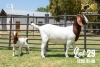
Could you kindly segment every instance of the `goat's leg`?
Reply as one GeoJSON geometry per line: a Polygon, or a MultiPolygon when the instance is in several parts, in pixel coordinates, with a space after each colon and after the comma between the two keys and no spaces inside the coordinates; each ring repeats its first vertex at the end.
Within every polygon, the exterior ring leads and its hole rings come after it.
{"type": "Polygon", "coordinates": [[[72,44],[72,40],[68,40],[67,43],[65,55],[66,57],[70,57],[68,55],[68,50],[71,44],[72,44]]]}
{"type": "Polygon", "coordinates": [[[15,56],[15,46],[13,44],[13,56],[15,56]]]}
{"type": "Polygon", "coordinates": [[[44,55],[46,56],[46,52],[48,51],[48,40],[46,43],[44,55]]]}
{"type": "Polygon", "coordinates": [[[75,54],[76,49],[75,51],[76,46],[74,41],[72,44],[73,48],[74,57],[77,58],[78,58],[78,56],[76,52],[75,54]]]}
{"type": "MultiPolygon", "coordinates": [[[[73,51],[73,53],[76,47],[75,42],[72,43],[73,51]]],[[[73,54],[75,55],[74,52],[73,54]]]]}
{"type": "Polygon", "coordinates": [[[28,54],[30,52],[29,45],[27,44],[26,43],[26,47],[28,51],[28,54]]]}
{"type": "Polygon", "coordinates": [[[22,50],[22,46],[20,44],[19,48],[19,52],[18,56],[21,56],[22,50]]]}
{"type": "Polygon", "coordinates": [[[73,52],[74,52],[74,57],[76,58],[80,58],[78,56],[79,48],[76,47],[73,52]]]}
{"type": "Polygon", "coordinates": [[[41,54],[42,58],[45,58],[46,52],[46,42],[42,42],[41,49],[41,54]]]}
{"type": "Polygon", "coordinates": [[[48,37],[44,32],[40,31],[42,39],[41,50],[41,54],[42,58],[45,58],[46,52],[46,46],[48,42],[48,37]]]}
{"type": "Polygon", "coordinates": [[[41,52],[42,59],[43,58],[45,58],[46,52],[46,48],[48,41],[48,37],[45,35],[42,39],[41,52]]]}

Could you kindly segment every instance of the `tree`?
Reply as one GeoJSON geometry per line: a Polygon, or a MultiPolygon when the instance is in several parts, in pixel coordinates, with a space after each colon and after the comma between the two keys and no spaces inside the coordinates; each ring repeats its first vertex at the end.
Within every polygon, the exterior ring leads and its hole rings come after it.
{"type": "Polygon", "coordinates": [[[72,14],[70,15],[74,14],[78,14],[80,12],[81,8],[81,1],[79,0],[50,0],[50,11],[53,16],[62,15],[65,13],[68,14],[72,14]]]}
{"type": "MultiPolygon", "coordinates": [[[[99,13],[100,15],[100,0],[82,0],[82,11],[84,8],[83,7],[88,4],[90,6],[84,11],[87,12],[91,12],[92,14],[95,13],[99,13]]],[[[88,16],[89,21],[92,22],[96,22],[100,21],[99,18],[100,20],[100,16],[88,16]]],[[[100,25],[98,24],[89,24],[88,27],[91,28],[96,29],[100,29],[100,25]]],[[[93,30],[93,33],[97,34],[100,33],[100,31],[93,30]]]]}
{"type": "MultiPolygon", "coordinates": [[[[96,4],[97,2],[98,14],[100,14],[100,0],[95,0],[96,4]]],[[[100,16],[97,17],[98,21],[100,21],[100,16]]],[[[100,24],[99,25],[98,23],[97,28],[100,29],[100,24]]],[[[98,31],[98,34],[100,34],[100,31],[98,31]]]]}
{"type": "MultiPolygon", "coordinates": [[[[49,4],[50,10],[50,12],[52,16],[64,15],[66,12],[67,16],[68,14],[71,15],[78,14],[81,10],[81,1],[79,0],[50,0],[50,6],[49,4]]],[[[57,16],[56,21],[60,22],[59,21],[59,18],[57,16]]]]}
{"type": "Polygon", "coordinates": [[[41,7],[37,8],[37,11],[42,12],[49,12],[49,5],[47,5],[45,9],[45,7],[41,7]]]}
{"type": "Polygon", "coordinates": [[[42,7],[40,7],[36,9],[38,10],[36,11],[42,12],[46,12],[46,8],[42,7]]]}
{"type": "Polygon", "coordinates": [[[56,16],[61,14],[61,11],[59,5],[59,0],[50,0],[50,6],[49,4],[51,15],[56,16]]]}
{"type": "MultiPolygon", "coordinates": [[[[100,14],[100,0],[95,0],[96,4],[97,2],[98,14],[100,14]]],[[[100,19],[100,17],[97,18],[100,19]]]]}
{"type": "Polygon", "coordinates": [[[0,15],[1,16],[7,16],[6,12],[2,9],[0,15]]]}

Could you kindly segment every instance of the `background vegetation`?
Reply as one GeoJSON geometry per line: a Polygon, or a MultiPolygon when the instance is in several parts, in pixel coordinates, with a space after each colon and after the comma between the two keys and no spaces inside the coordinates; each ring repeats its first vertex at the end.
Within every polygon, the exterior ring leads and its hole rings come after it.
{"type": "MultiPolygon", "coordinates": [[[[52,16],[57,16],[66,14],[69,15],[75,15],[80,13],[81,12],[85,12],[87,14],[100,14],[100,0],[49,0],[50,2],[49,6],[48,4],[46,8],[41,7],[37,9],[37,11],[41,11],[50,12],[52,16]]],[[[89,22],[100,22],[100,16],[88,16],[89,22]]],[[[98,29],[100,29],[100,24],[89,24],[89,28],[98,29]]],[[[98,34],[100,34],[100,31],[97,31],[93,30],[93,33],[98,34]]],[[[57,19],[55,20],[59,22],[60,18],[58,17],[54,18],[57,19]]]]}

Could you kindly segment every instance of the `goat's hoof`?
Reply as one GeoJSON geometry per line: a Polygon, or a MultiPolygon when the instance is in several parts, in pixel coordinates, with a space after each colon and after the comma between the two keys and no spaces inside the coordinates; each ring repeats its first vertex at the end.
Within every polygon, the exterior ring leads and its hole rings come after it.
{"type": "Polygon", "coordinates": [[[70,57],[67,55],[66,55],[65,54],[66,58],[70,57]]]}
{"type": "Polygon", "coordinates": [[[76,58],[80,58],[79,57],[75,55],[74,57],[76,58]]]}
{"type": "Polygon", "coordinates": [[[20,57],[22,55],[17,55],[20,57]]]}
{"type": "Polygon", "coordinates": [[[44,56],[47,56],[45,53],[44,56]]]}
{"type": "Polygon", "coordinates": [[[45,56],[42,56],[42,58],[45,58],[45,56]]]}
{"type": "Polygon", "coordinates": [[[19,57],[23,55],[23,53],[17,55],[19,56],[19,57]]]}
{"type": "Polygon", "coordinates": [[[44,58],[46,57],[41,57],[44,58]]]}
{"type": "Polygon", "coordinates": [[[26,52],[29,54],[30,54],[30,52],[26,52]]]}

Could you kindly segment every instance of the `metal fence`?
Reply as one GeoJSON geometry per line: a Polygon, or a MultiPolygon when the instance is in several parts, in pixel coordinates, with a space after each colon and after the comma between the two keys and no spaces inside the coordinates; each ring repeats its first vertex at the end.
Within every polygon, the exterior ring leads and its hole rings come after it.
{"type": "MultiPolygon", "coordinates": [[[[35,34],[34,32],[38,32],[38,30],[33,28],[34,29],[29,29],[30,22],[30,18],[33,18],[33,23],[35,19],[35,23],[39,25],[47,24],[51,23],[49,24],[53,24],[61,26],[65,26],[65,27],[70,25],[73,24],[72,18],[73,19],[75,15],[69,15],[55,16],[50,16],[50,18],[48,14],[47,14],[43,17],[29,16],[29,14],[25,15],[27,16],[17,16],[13,15],[5,16],[0,16],[1,20],[3,18],[10,18],[10,20],[9,24],[5,23],[1,23],[0,26],[7,25],[9,25],[9,29],[5,30],[2,30],[1,28],[0,32],[7,31],[8,31],[8,34],[4,34],[0,33],[0,36],[9,36],[8,39],[7,37],[8,42],[0,42],[0,44],[8,44],[9,50],[10,48],[12,43],[11,40],[12,40],[11,37],[11,32],[14,31],[25,31],[26,34],[21,35],[19,36],[24,36],[28,37],[28,43],[28,44],[42,44],[40,42],[38,43],[34,43],[34,39],[35,40],[41,40],[41,38],[35,38],[35,36],[40,36],[40,34],[35,34]],[[14,28],[12,26],[17,24],[13,24],[13,18],[26,18],[26,23],[23,24],[22,22],[20,25],[26,25],[26,29],[22,30],[21,29],[19,30],[12,29],[14,28]],[[43,21],[44,19],[44,23],[39,24],[37,20],[39,19],[37,18],[42,18],[43,21]],[[56,22],[55,18],[59,18],[58,17],[60,18],[60,21],[58,22],[56,22]],[[33,31],[33,34],[29,34],[30,30],[32,32],[33,31]],[[33,40],[33,42],[31,43],[29,41],[32,40],[33,40]],[[67,21],[71,20],[70,21],[70,22],[67,21]],[[32,38],[29,37],[32,36],[32,38]]],[[[80,37],[83,37],[83,39],[78,39],[83,41],[83,44],[78,43],[77,45],[83,45],[85,46],[81,48],[86,50],[91,48],[88,47],[86,46],[90,45],[95,47],[96,44],[96,47],[97,48],[92,48],[90,49],[95,49],[100,50],[100,42],[99,44],[100,39],[97,39],[99,37],[100,37],[99,33],[98,35],[96,34],[87,34],[87,31],[95,31],[93,30],[98,31],[100,31],[100,29],[90,29],[86,26],[84,26],[84,28],[82,30],[83,34],[80,34],[80,37]],[[99,42],[94,44],[95,43],[89,43],[88,45],[87,41],[93,42],[91,41],[99,42]],[[93,39],[92,37],[95,37],[93,36],[97,37],[97,38],[93,39]],[[87,38],[89,35],[90,39],[87,38]]],[[[89,24],[100,24],[100,22],[89,22],[89,24]]],[[[95,15],[91,14],[93,15],[89,14],[85,15],[88,16],[100,16],[99,14],[95,15]]],[[[66,51],[65,47],[66,47],[64,44],[64,48],[66,51]]],[[[0,40],[2,40],[2,38],[0,37],[0,40]]],[[[3,39],[5,40],[7,39],[5,38],[3,39]]]]}

